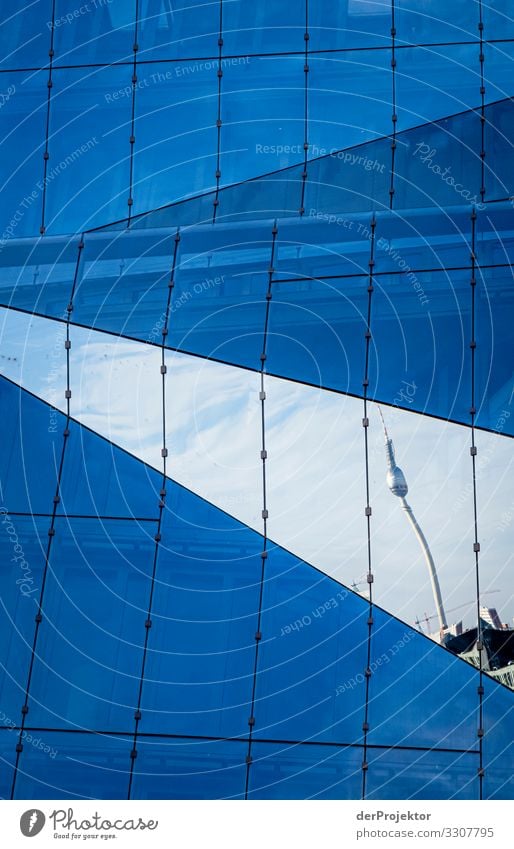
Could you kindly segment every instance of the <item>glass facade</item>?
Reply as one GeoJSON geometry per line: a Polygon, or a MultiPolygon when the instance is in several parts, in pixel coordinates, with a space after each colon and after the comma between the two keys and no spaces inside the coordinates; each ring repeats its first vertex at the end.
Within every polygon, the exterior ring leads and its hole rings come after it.
{"type": "Polygon", "coordinates": [[[132,0],[94,0],[72,10],[67,3],[11,3],[0,25],[0,191],[0,409],[4,436],[0,459],[0,798],[22,799],[512,799],[514,680],[512,560],[512,331],[514,241],[511,70],[514,28],[507,3],[359,0],[266,3],[132,0]]]}

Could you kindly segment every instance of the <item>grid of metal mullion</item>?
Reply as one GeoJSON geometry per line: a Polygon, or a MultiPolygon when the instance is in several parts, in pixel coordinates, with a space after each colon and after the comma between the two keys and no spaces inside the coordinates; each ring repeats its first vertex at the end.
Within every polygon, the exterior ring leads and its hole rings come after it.
{"type": "Polygon", "coordinates": [[[473,548],[475,561],[476,594],[477,616],[477,646],[479,661],[479,683],[477,691],[479,696],[477,733],[479,746],[479,765],[478,769],[479,785],[479,798],[483,799],[483,779],[484,775],[483,758],[483,703],[484,697],[483,674],[484,650],[482,640],[481,614],[480,607],[480,582],[479,559],[480,545],[478,535],[477,482],[477,447],[475,441],[476,402],[476,296],[477,274],[476,249],[476,212],[474,208],[471,217],[471,277],[470,281],[471,307],[470,333],[471,369],[471,404],[470,408],[471,428],[471,441],[470,452],[472,464],[473,510],[474,537],[473,548]]]}
{"type": "Polygon", "coordinates": [[[55,6],[56,0],[52,0],[52,16],[50,32],[49,62],[47,67],[49,74],[47,85],[47,104],[45,134],[45,144],[43,156],[44,163],[43,170],[43,178],[42,201],[40,235],[44,235],[46,231],[45,219],[46,205],[46,194],[49,154],[49,141],[50,121],[51,95],[53,84],[52,75],[54,51],[55,6]]]}
{"type": "Polygon", "coordinates": [[[252,759],[253,730],[255,723],[255,701],[258,672],[259,646],[262,637],[261,628],[264,585],[268,553],[267,546],[267,523],[268,517],[266,475],[266,465],[267,457],[265,427],[265,405],[266,395],[264,378],[267,355],[267,344],[270,310],[272,295],[272,288],[277,232],[278,234],[277,222],[275,221],[272,230],[272,236],[265,311],[262,352],[260,356],[260,386],[259,397],[261,408],[261,449],[260,456],[262,463],[262,518],[263,522],[260,581],[257,626],[255,634],[255,648],[250,715],[248,722],[249,728],[248,746],[246,760],[245,798],[248,798],[250,774],[252,759]]]}
{"type": "Polygon", "coordinates": [[[55,493],[53,497],[53,504],[50,523],[39,597],[37,603],[37,612],[35,616],[35,625],[25,691],[24,701],[21,710],[22,716],[16,749],[16,757],[14,767],[10,798],[14,799],[15,789],[21,755],[23,751],[23,745],[22,740],[29,708],[30,689],[36,655],[36,651],[40,628],[43,620],[43,604],[53,539],[55,535],[55,529],[57,513],[57,507],[60,502],[60,490],[66,451],[69,436],[71,391],[70,380],[70,352],[71,348],[70,333],[70,322],[75,291],[80,271],[82,254],[84,244],[82,236],[77,249],[77,258],[69,302],[66,308],[66,337],[65,341],[66,359],[66,387],[65,391],[66,409],[66,419],[63,434],[63,441],[59,461],[55,493]]]}
{"type": "Polygon", "coordinates": [[[395,190],[395,183],[394,178],[397,141],[397,123],[396,100],[396,55],[395,51],[396,47],[395,7],[395,0],[391,0],[391,58],[392,80],[392,129],[391,152],[391,170],[389,194],[390,199],[389,204],[390,209],[393,209],[393,205],[395,190]]]}
{"type": "Polygon", "coordinates": [[[139,726],[142,716],[141,707],[150,630],[152,626],[152,614],[155,585],[155,581],[161,537],[163,515],[167,491],[167,463],[168,451],[166,433],[166,378],[167,374],[166,357],[166,341],[168,333],[177,258],[181,232],[177,229],[174,240],[173,256],[167,295],[162,332],[161,359],[160,369],[162,388],[162,446],[161,450],[162,466],[162,481],[159,495],[157,525],[154,538],[155,542],[147,614],[144,625],[145,629],[143,652],[136,710],[134,714],[134,731],[132,748],[130,754],[130,766],[127,798],[131,799],[135,760],[137,756],[137,746],[139,726]]]}
{"type": "Polygon", "coordinates": [[[218,86],[217,111],[216,130],[217,128],[217,142],[216,165],[215,177],[216,183],[215,195],[213,201],[213,223],[215,223],[219,206],[219,195],[221,176],[221,139],[222,117],[222,87],[223,69],[222,65],[223,51],[223,0],[220,0],[219,24],[218,47],[218,66],[217,70],[218,86]]]}
{"type": "Polygon", "coordinates": [[[127,201],[128,208],[127,227],[131,226],[130,225],[132,214],[134,186],[133,187],[134,165],[135,127],[136,101],[137,81],[137,54],[139,49],[138,40],[139,10],[139,0],[135,0],[135,13],[133,51],[132,78],[131,83],[132,87],[131,100],[131,115],[129,143],[130,147],[129,180],[129,193],[127,201]]]}
{"type": "Polygon", "coordinates": [[[481,127],[481,149],[480,153],[481,163],[481,182],[480,192],[482,204],[484,203],[486,191],[485,184],[485,159],[486,155],[485,146],[485,87],[484,64],[485,59],[483,34],[484,30],[482,0],[479,0],[479,23],[478,25],[480,37],[480,49],[479,57],[480,65],[480,81],[481,109],[480,115],[481,127]]]}
{"type": "Polygon", "coordinates": [[[371,521],[372,509],[370,503],[369,446],[368,430],[369,426],[368,407],[369,369],[371,338],[372,297],[374,289],[375,241],[376,220],[374,214],[371,220],[369,237],[370,243],[369,273],[367,290],[368,294],[365,339],[365,362],[363,382],[363,414],[362,423],[364,434],[365,471],[365,486],[366,502],[365,509],[367,540],[367,584],[368,588],[367,651],[367,664],[364,672],[365,680],[365,700],[363,728],[362,794],[362,798],[366,799],[366,791],[368,764],[367,760],[369,721],[369,704],[371,669],[371,648],[374,619],[373,614],[373,594],[372,590],[374,578],[372,568],[371,527],[371,521]]]}
{"type": "MultiPolygon", "coordinates": [[[[181,57],[165,57],[138,61],[139,66],[151,66],[157,64],[179,64],[185,62],[214,62],[219,57],[212,55],[181,57]]],[[[371,45],[366,47],[320,48],[310,51],[311,55],[328,54],[339,54],[365,52],[381,52],[390,50],[390,46],[371,45]]],[[[476,41],[458,40],[457,41],[429,42],[414,44],[396,44],[396,50],[411,50],[419,47],[426,48],[434,48],[458,46],[471,46],[476,45],[476,41]]],[[[98,62],[69,64],[55,64],[53,69],[64,70],[86,68],[121,67],[132,65],[132,60],[128,61],[119,60],[111,63],[98,62]]],[[[225,59],[256,58],[271,56],[303,56],[303,50],[270,53],[261,52],[238,54],[234,53],[226,54],[225,59]]],[[[0,72],[0,78],[3,73],[22,72],[26,73],[46,70],[48,66],[36,66],[34,67],[1,67],[0,72]]],[[[493,38],[484,42],[490,44],[514,44],[514,38],[507,38],[503,39],[493,38]]]]}
{"type": "Polygon", "coordinates": [[[309,42],[310,38],[309,29],[309,0],[305,0],[305,25],[304,40],[305,44],[304,59],[304,140],[303,144],[304,158],[302,177],[301,192],[299,214],[303,217],[305,210],[305,203],[306,185],[308,177],[308,161],[309,139],[309,47],[309,42]]]}
{"type": "MultiPolygon", "coordinates": [[[[303,740],[260,737],[253,734],[253,743],[303,747],[305,749],[312,747],[330,749],[352,749],[363,750],[363,744],[354,742],[318,740],[303,740]]],[[[195,734],[175,734],[167,732],[159,731],[157,732],[139,732],[138,739],[161,739],[221,742],[234,742],[246,746],[248,741],[246,737],[237,737],[195,734]]],[[[390,751],[429,752],[472,755],[478,758],[480,752],[476,749],[457,748],[434,746],[422,746],[390,744],[391,745],[368,744],[368,750],[390,751]]],[[[110,737],[128,737],[130,732],[117,730],[70,728],[25,725],[25,731],[50,734],[65,734],[71,737],[75,735],[104,735],[110,737]]],[[[19,730],[18,726],[14,727],[3,725],[0,728],[0,734],[19,730]]]]}

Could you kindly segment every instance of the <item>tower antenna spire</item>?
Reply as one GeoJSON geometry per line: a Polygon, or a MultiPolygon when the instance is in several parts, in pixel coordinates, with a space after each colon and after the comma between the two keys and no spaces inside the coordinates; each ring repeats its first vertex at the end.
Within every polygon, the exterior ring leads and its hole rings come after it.
{"type": "Polygon", "coordinates": [[[408,488],[404,473],[396,464],[393,442],[388,433],[381,407],[377,404],[383,427],[385,440],[387,467],[387,483],[390,490],[393,494],[401,499],[401,504],[414,531],[424,555],[428,570],[441,634],[447,629],[447,622],[438,578],[433,558],[427,541],[415,517],[412,509],[406,499],[408,488]]]}

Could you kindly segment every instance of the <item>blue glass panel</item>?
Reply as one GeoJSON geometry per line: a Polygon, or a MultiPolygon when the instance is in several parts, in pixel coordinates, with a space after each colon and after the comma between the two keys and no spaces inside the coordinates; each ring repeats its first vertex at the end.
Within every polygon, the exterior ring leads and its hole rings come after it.
{"type": "Polygon", "coordinates": [[[510,690],[484,676],[483,680],[484,690],[483,722],[485,734],[483,741],[483,765],[485,770],[484,783],[484,799],[507,799],[512,800],[514,796],[514,742],[512,738],[512,725],[514,718],[514,693],[510,690]]]}
{"type": "Polygon", "coordinates": [[[512,399],[512,364],[514,360],[514,342],[512,332],[512,317],[514,305],[513,271],[511,267],[480,269],[477,275],[475,324],[476,330],[475,335],[477,346],[475,358],[475,396],[477,411],[476,424],[481,427],[489,428],[514,435],[514,422],[510,410],[512,399]]]}
{"type": "Polygon", "coordinates": [[[52,500],[56,490],[58,468],[63,442],[61,421],[57,412],[14,385],[0,378],[0,416],[2,423],[3,450],[0,454],[1,471],[0,476],[3,507],[12,512],[50,513],[52,506],[52,500]]]}
{"type": "Polygon", "coordinates": [[[256,224],[223,225],[219,224],[186,230],[182,234],[176,268],[176,284],[173,291],[168,343],[172,347],[180,347],[186,350],[258,368],[263,343],[265,315],[265,296],[268,286],[268,270],[271,259],[272,231],[273,223],[268,221],[256,224]]]}
{"type": "Polygon", "coordinates": [[[390,0],[341,0],[335,3],[330,0],[317,0],[309,5],[308,15],[309,41],[309,50],[320,50],[363,47],[384,47],[391,44],[391,27],[392,19],[390,0]]]}
{"type": "Polygon", "coordinates": [[[43,157],[47,111],[47,87],[48,73],[43,71],[38,73],[3,73],[0,78],[0,100],[3,104],[0,110],[0,183],[3,198],[0,216],[0,249],[11,239],[37,235],[41,224],[43,184],[43,157]]]}
{"type": "Polygon", "coordinates": [[[150,530],[129,521],[69,520],[62,518],[57,521],[43,603],[43,619],[37,643],[37,657],[32,676],[30,696],[30,715],[33,725],[122,730],[131,729],[140,680],[146,617],[155,544],[150,530]]]}
{"type": "Polygon", "coordinates": [[[366,274],[369,270],[370,247],[369,236],[366,235],[369,229],[370,215],[333,215],[314,209],[308,209],[305,216],[292,221],[282,220],[277,221],[278,231],[275,244],[274,280],[288,280],[295,277],[316,277],[366,274]]]}
{"type": "MultiPolygon", "coordinates": [[[[484,43],[484,82],[486,90],[486,99],[489,103],[514,96],[514,89],[512,83],[512,70],[514,58],[514,43],[511,41],[494,44],[484,43]]],[[[502,34],[501,38],[507,37],[502,34]]]]}
{"type": "Polygon", "coordinates": [[[476,669],[440,646],[378,608],[375,608],[371,652],[371,667],[368,741],[370,745],[433,746],[464,749],[477,747],[476,724],[478,720],[478,701],[477,690],[479,673],[476,669]]]}
{"type": "Polygon", "coordinates": [[[329,214],[336,215],[339,222],[344,221],[349,212],[368,212],[389,207],[390,172],[392,160],[390,140],[384,139],[329,155],[308,164],[305,197],[305,208],[308,215],[329,214]]]}
{"type": "Polygon", "coordinates": [[[219,194],[219,220],[236,222],[240,221],[267,218],[274,215],[285,217],[286,215],[297,216],[301,203],[303,181],[301,176],[303,169],[303,165],[280,171],[256,180],[252,180],[232,188],[222,189],[219,194]]]}
{"type": "Polygon", "coordinates": [[[362,50],[335,54],[318,54],[309,57],[309,139],[311,156],[319,156],[356,145],[378,136],[389,134],[392,129],[392,76],[389,51],[372,51],[362,50]]]}
{"type": "Polygon", "coordinates": [[[71,294],[78,256],[78,238],[63,237],[57,240],[37,239],[29,241],[25,240],[12,240],[6,243],[0,253],[0,298],[2,304],[45,315],[62,318],[71,294]]]}
{"type": "Polygon", "coordinates": [[[139,76],[136,102],[134,160],[134,213],[143,212],[170,202],[215,188],[217,145],[218,90],[217,60],[199,62],[187,62],[169,65],[159,63],[145,66],[139,76]]]}
{"type": "Polygon", "coordinates": [[[493,200],[514,196],[514,167],[513,146],[512,139],[514,135],[514,100],[506,100],[486,107],[485,112],[486,121],[484,129],[485,137],[484,145],[486,150],[485,167],[485,174],[486,200],[493,200]]]}
{"type": "Polygon", "coordinates": [[[129,180],[131,96],[131,66],[118,67],[54,70],[52,77],[53,82],[49,144],[50,157],[46,179],[47,195],[46,217],[48,233],[75,232],[126,216],[129,191],[129,180]]]}
{"type": "Polygon", "coordinates": [[[397,130],[401,130],[463,111],[480,105],[480,67],[478,59],[479,49],[478,43],[430,48],[406,48],[397,52],[397,64],[395,76],[397,111],[398,115],[397,130]]]}
{"type": "Polygon", "coordinates": [[[454,0],[451,5],[447,5],[439,3],[434,4],[433,0],[395,0],[395,23],[397,44],[431,44],[443,42],[459,42],[479,39],[478,25],[479,21],[479,4],[473,1],[465,0],[454,0]]]}
{"type": "Polygon", "coordinates": [[[163,542],[159,555],[152,613],[153,623],[145,669],[141,728],[143,732],[224,736],[247,734],[251,703],[260,583],[262,541],[259,535],[180,487],[174,485],[167,507],[162,533],[163,542]]]}
{"type": "Polygon", "coordinates": [[[131,799],[194,799],[231,799],[244,798],[245,793],[247,744],[243,742],[169,739],[156,737],[152,739],[139,737],[137,742],[138,756],[135,763],[131,799]]]}
{"type": "Polygon", "coordinates": [[[34,0],[28,4],[25,0],[12,0],[2,8],[0,24],[0,63],[3,68],[28,68],[41,67],[47,63],[50,45],[52,14],[52,0],[34,0]]]}
{"type": "Polygon", "coordinates": [[[182,0],[172,3],[162,3],[162,0],[141,0],[139,5],[138,26],[139,51],[138,58],[142,60],[149,60],[176,58],[211,57],[218,57],[218,41],[220,26],[220,0],[182,0]]]}
{"type": "Polygon", "coordinates": [[[367,306],[367,278],[363,276],[341,280],[304,280],[274,284],[269,319],[267,350],[267,369],[273,374],[301,380],[311,384],[356,393],[362,392],[367,306]]]}
{"type": "Polygon", "coordinates": [[[479,780],[477,775],[479,760],[476,755],[459,753],[434,751],[410,751],[369,749],[367,758],[369,766],[367,776],[366,799],[370,800],[407,799],[434,800],[479,800],[479,780]]]}
{"type": "Polygon", "coordinates": [[[484,209],[480,208],[477,210],[476,229],[476,251],[478,264],[482,267],[495,265],[502,266],[514,264],[514,221],[512,213],[512,206],[510,202],[503,202],[489,205],[484,209]]]}
{"type": "Polygon", "coordinates": [[[281,549],[272,548],[266,561],[261,627],[262,637],[259,650],[255,711],[255,735],[261,738],[278,740],[355,742],[361,740],[365,698],[364,670],[366,666],[368,605],[363,599],[281,549]]]}
{"type": "MultiPolygon", "coordinates": [[[[484,36],[487,40],[504,39],[514,38],[514,16],[512,6],[509,0],[489,0],[482,4],[482,13],[484,24],[484,36]]],[[[499,49],[503,49],[504,45],[498,45],[499,49]]]]}
{"type": "Polygon", "coordinates": [[[435,208],[410,212],[406,215],[386,212],[377,216],[375,251],[375,270],[380,273],[385,272],[432,269],[438,270],[456,268],[470,268],[471,236],[471,206],[460,209],[443,210],[435,208]]]}
{"type": "Polygon", "coordinates": [[[274,744],[254,743],[252,747],[252,763],[249,774],[249,799],[357,799],[361,797],[362,787],[362,749],[349,747],[340,748],[311,745],[301,745],[291,746],[274,744]]]}
{"type": "MultiPolygon", "coordinates": [[[[21,708],[24,701],[35,628],[34,619],[41,589],[41,578],[44,566],[48,535],[49,519],[18,516],[2,513],[0,517],[1,530],[0,539],[0,561],[1,565],[0,582],[0,692],[0,726],[18,724],[21,719],[21,708]]],[[[14,750],[15,740],[10,742],[14,750]]]]}
{"type": "Polygon", "coordinates": [[[61,500],[58,506],[58,513],[156,519],[158,515],[159,492],[162,484],[162,475],[106,440],[87,429],[71,423],[60,487],[61,500]]]}
{"type": "MultiPolygon", "coordinates": [[[[17,741],[16,732],[9,730],[8,726],[4,726],[5,720],[0,720],[3,727],[0,733],[0,799],[10,799],[12,784],[13,772],[16,756],[15,748],[17,741]]],[[[4,711],[0,711],[1,716],[4,711]]]]}
{"type": "Polygon", "coordinates": [[[398,135],[395,158],[394,195],[394,209],[400,209],[434,206],[439,208],[480,202],[481,172],[480,152],[482,147],[480,115],[472,111],[448,118],[435,124],[425,124],[420,127],[408,130],[398,135]]]}
{"type": "Polygon", "coordinates": [[[132,739],[125,737],[91,734],[48,732],[34,732],[34,737],[40,739],[45,748],[41,749],[37,744],[30,745],[25,743],[17,777],[15,799],[54,799],[58,798],[99,799],[126,799],[129,781],[130,765],[129,754],[132,748],[132,739]]]}
{"type": "Polygon", "coordinates": [[[305,47],[304,39],[306,16],[305,0],[300,0],[293,4],[286,0],[278,0],[272,5],[244,3],[227,3],[223,11],[223,55],[235,55],[259,53],[278,53],[301,52],[305,47]]]}
{"type": "Polygon", "coordinates": [[[174,233],[169,231],[133,233],[125,230],[112,233],[89,234],[86,238],[83,253],[82,276],[75,293],[73,317],[74,321],[94,328],[116,332],[154,342],[160,343],[163,317],[167,302],[174,246],[174,233]]]}
{"type": "Polygon", "coordinates": [[[135,28],[136,0],[96,0],[92,2],[74,6],[65,0],[55,0],[54,39],[55,63],[63,65],[106,63],[132,59],[135,28]]]}
{"type": "Polygon", "coordinates": [[[221,115],[223,123],[221,130],[221,155],[220,166],[223,184],[227,185],[259,174],[263,174],[301,162],[304,158],[305,116],[305,87],[304,58],[299,56],[279,57],[248,57],[236,60],[224,70],[222,82],[221,115]]]}
{"type": "MultiPolygon", "coordinates": [[[[468,423],[471,392],[469,343],[470,301],[469,271],[414,273],[407,265],[406,273],[376,278],[373,299],[372,334],[372,348],[369,368],[370,396],[394,405],[403,381],[415,381],[416,393],[410,409],[468,423]]],[[[402,402],[399,406],[410,406],[402,402]]]]}

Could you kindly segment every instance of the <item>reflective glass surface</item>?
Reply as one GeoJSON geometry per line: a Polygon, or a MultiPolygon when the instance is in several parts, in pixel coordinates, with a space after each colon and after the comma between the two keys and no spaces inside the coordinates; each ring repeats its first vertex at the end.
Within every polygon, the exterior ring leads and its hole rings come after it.
{"type": "Polygon", "coordinates": [[[371,749],[368,756],[367,790],[366,798],[370,800],[398,799],[443,800],[479,800],[479,781],[477,775],[479,761],[476,755],[459,753],[432,751],[408,751],[371,749]]]}
{"type": "Polygon", "coordinates": [[[397,50],[397,66],[395,70],[396,97],[398,117],[397,130],[402,130],[476,107],[480,104],[480,75],[478,59],[479,48],[477,44],[465,44],[428,48],[420,47],[397,50]]]}
{"type": "Polygon", "coordinates": [[[241,224],[236,226],[220,224],[185,230],[181,237],[177,259],[167,345],[231,362],[236,361],[252,368],[258,368],[263,345],[266,308],[265,294],[268,288],[268,269],[271,261],[272,221],[249,225],[241,224]]]}
{"type": "Polygon", "coordinates": [[[16,757],[15,746],[17,741],[16,732],[4,727],[0,732],[0,799],[10,799],[12,785],[13,771],[16,757]]]}
{"type": "Polygon", "coordinates": [[[248,798],[269,799],[358,799],[362,789],[362,749],[349,747],[324,747],[313,745],[296,745],[255,743],[252,747],[252,757],[253,761],[251,766],[248,798]]]}
{"type": "Polygon", "coordinates": [[[50,233],[77,232],[111,220],[122,218],[126,213],[129,194],[129,169],[130,147],[128,141],[131,112],[131,71],[129,66],[103,68],[78,68],[54,70],[52,76],[52,98],[49,131],[49,158],[46,176],[47,206],[47,228],[50,233]]]}
{"type": "Polygon", "coordinates": [[[262,543],[259,536],[185,490],[177,487],[171,491],[162,531],[163,543],[159,556],[152,611],[153,626],[150,636],[143,691],[141,732],[191,733],[192,718],[200,735],[235,736],[246,734],[251,707],[260,574],[262,543]]]}
{"type": "MultiPolygon", "coordinates": [[[[168,202],[209,190],[216,185],[215,174],[216,170],[218,98],[217,60],[191,61],[170,64],[154,63],[142,67],[138,78],[134,130],[135,139],[133,168],[134,172],[134,213],[143,212],[168,202]]],[[[122,146],[129,152],[129,126],[125,125],[122,146]]],[[[126,105],[131,106],[126,97],[126,105]]]]}
{"type": "Polygon", "coordinates": [[[0,247],[13,238],[34,236],[38,233],[42,218],[42,201],[44,186],[43,158],[47,112],[47,72],[41,71],[32,73],[2,73],[0,80],[0,167],[0,186],[3,198],[0,220],[0,247]]]}
{"type": "Polygon", "coordinates": [[[304,39],[306,12],[304,0],[292,4],[286,0],[280,0],[272,6],[262,4],[228,3],[223,10],[223,55],[236,55],[257,53],[300,52],[304,47],[304,39]]]}
{"type": "Polygon", "coordinates": [[[485,733],[483,747],[483,754],[485,774],[484,779],[484,798],[491,799],[513,799],[514,783],[512,761],[514,757],[514,743],[511,732],[514,715],[514,701],[512,691],[504,688],[496,682],[484,677],[484,725],[485,733]]]}
{"type": "Polygon", "coordinates": [[[166,307],[173,255],[174,235],[167,231],[133,234],[129,231],[120,231],[112,234],[91,234],[86,237],[82,258],[81,273],[75,292],[73,318],[75,322],[100,329],[112,331],[154,342],[162,342],[161,332],[164,321],[163,316],[166,307]]]}
{"type": "Polygon", "coordinates": [[[389,51],[371,51],[362,50],[353,52],[316,54],[309,57],[309,138],[311,158],[356,145],[375,137],[389,134],[392,128],[391,118],[392,108],[392,77],[389,51]]]}
{"type": "Polygon", "coordinates": [[[13,0],[2,9],[0,24],[0,64],[5,68],[11,69],[40,67],[48,62],[48,51],[50,47],[50,38],[52,18],[52,0],[33,0],[29,5],[23,0],[13,0]]]}
{"type": "MultiPolygon", "coordinates": [[[[0,726],[7,728],[19,724],[24,701],[34,636],[35,625],[34,618],[37,612],[48,539],[49,519],[14,515],[2,511],[0,521],[3,530],[0,538],[1,556],[0,591],[0,643],[1,647],[0,670],[0,726]]],[[[15,745],[14,732],[7,734],[0,730],[0,739],[9,738],[13,751],[15,745]]]]}
{"type": "Polygon", "coordinates": [[[476,724],[478,717],[478,701],[476,695],[479,673],[473,667],[399,621],[392,618],[379,608],[375,608],[371,650],[372,675],[370,685],[368,742],[375,745],[430,746],[465,749],[477,747],[476,724]],[[409,686],[398,686],[407,668],[409,681],[409,686]]]}
{"type": "Polygon", "coordinates": [[[138,756],[135,766],[131,798],[137,799],[244,799],[247,766],[245,761],[248,744],[231,741],[186,740],[154,737],[138,739],[138,756]]]}
{"type": "Polygon", "coordinates": [[[310,50],[320,50],[365,47],[385,47],[391,44],[391,4],[385,0],[344,0],[335,4],[329,0],[317,0],[317,2],[309,4],[308,17],[310,50]]]}
{"type": "Polygon", "coordinates": [[[44,621],[39,632],[30,692],[30,717],[34,726],[84,729],[129,730],[132,726],[140,679],[147,608],[155,543],[151,531],[129,521],[59,518],[56,523],[43,602],[44,621]]]}
{"type": "Polygon", "coordinates": [[[139,5],[138,23],[140,58],[144,60],[208,57],[216,57],[218,53],[218,41],[220,26],[220,0],[180,0],[170,3],[163,3],[159,0],[140,0],[139,5]]]}
{"type": "MultiPolygon", "coordinates": [[[[66,459],[60,483],[60,502],[57,509],[59,513],[86,515],[94,516],[157,519],[159,495],[162,478],[156,471],[138,461],[106,440],[73,422],[71,426],[66,459]]],[[[150,526],[147,533],[153,533],[150,526]]]]}
{"type": "Polygon", "coordinates": [[[56,490],[58,468],[63,442],[63,426],[58,413],[13,384],[0,377],[0,397],[3,438],[3,449],[0,456],[2,504],[9,512],[22,512],[51,513],[52,500],[56,490]]]}
{"type": "Polygon", "coordinates": [[[55,60],[56,64],[73,65],[79,64],[108,63],[132,59],[132,49],[135,33],[136,0],[97,0],[93,3],[71,8],[65,0],[56,0],[54,18],[54,40],[55,60]]]}
{"type": "Polygon", "coordinates": [[[478,204],[481,200],[481,126],[479,112],[470,111],[459,115],[455,115],[434,124],[425,124],[398,134],[394,165],[394,190],[393,209],[403,210],[433,206],[438,208],[453,207],[465,204],[478,204]]]}
{"type": "MultiPolygon", "coordinates": [[[[440,3],[434,3],[429,0],[395,0],[395,22],[397,42],[414,45],[436,43],[469,41],[478,39],[479,3],[475,0],[455,0],[450,7],[440,3]]],[[[489,33],[486,37],[492,37],[489,33]]]]}
{"type": "Polygon", "coordinates": [[[64,317],[65,302],[70,298],[78,257],[78,237],[64,237],[50,241],[43,239],[32,241],[13,239],[7,242],[0,253],[0,296],[2,305],[39,313],[60,318],[64,317]]]}
{"type": "Polygon", "coordinates": [[[74,734],[45,731],[41,732],[34,731],[32,736],[34,740],[25,742],[23,755],[17,777],[15,799],[53,799],[57,798],[80,799],[126,799],[130,768],[129,754],[132,747],[132,740],[127,737],[92,734],[74,734]]]}
{"type": "Polygon", "coordinates": [[[501,101],[486,108],[484,112],[486,120],[484,131],[486,152],[485,173],[486,200],[493,200],[502,199],[514,195],[514,173],[512,151],[512,139],[514,131],[514,112],[512,100],[501,101]]]}
{"type": "MultiPolygon", "coordinates": [[[[247,57],[244,61],[234,60],[223,69],[221,112],[222,125],[221,133],[220,166],[223,184],[227,185],[255,175],[277,170],[303,161],[305,133],[305,86],[304,59],[299,56],[279,57],[247,57]],[[284,114],[284,102],[287,102],[287,114],[284,114]]],[[[241,8],[246,4],[233,4],[241,8]]]]}
{"type": "Polygon", "coordinates": [[[362,720],[365,698],[364,676],[357,674],[366,668],[368,607],[363,599],[314,570],[283,550],[272,548],[266,561],[261,623],[262,639],[259,650],[255,710],[255,734],[263,739],[350,742],[362,740],[362,720]]]}

